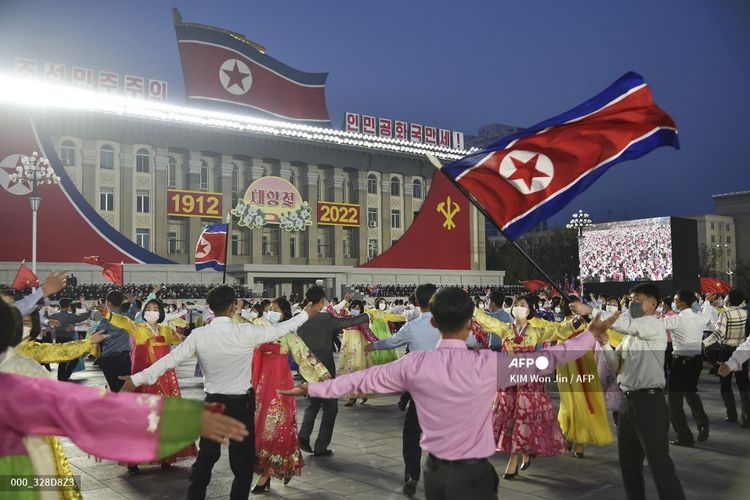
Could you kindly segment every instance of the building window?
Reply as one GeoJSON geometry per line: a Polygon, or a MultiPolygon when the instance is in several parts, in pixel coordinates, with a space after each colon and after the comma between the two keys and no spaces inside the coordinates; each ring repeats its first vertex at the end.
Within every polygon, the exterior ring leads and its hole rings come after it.
{"type": "Polygon", "coordinates": [[[238,202],[238,198],[240,179],[240,172],[239,167],[235,164],[233,164],[232,172],[231,191],[232,203],[232,207],[236,207],[238,202]]]}
{"type": "Polygon", "coordinates": [[[291,184],[296,186],[297,180],[295,171],[291,171],[290,174],[289,181],[291,184]]]}
{"type": "Polygon", "coordinates": [[[347,178],[345,178],[343,184],[343,202],[348,203],[350,202],[350,185],[347,178]]]}
{"type": "Polygon", "coordinates": [[[177,187],[177,163],[174,157],[170,156],[168,159],[167,182],[167,186],[172,188],[177,187]]]}
{"type": "Polygon", "coordinates": [[[150,196],[148,191],[138,191],[136,198],[136,208],[138,213],[150,213],[150,196]]]}
{"type": "Polygon", "coordinates": [[[295,236],[290,236],[290,241],[289,239],[290,245],[290,258],[294,258],[298,257],[297,252],[297,237],[295,236]]]}
{"type": "Polygon", "coordinates": [[[136,229],[136,243],[143,248],[150,251],[150,229],[136,229]]]}
{"type": "Polygon", "coordinates": [[[395,209],[391,211],[391,228],[396,229],[402,228],[401,227],[401,215],[400,210],[395,209]]]}
{"type": "Polygon", "coordinates": [[[712,223],[711,221],[710,226],[711,230],[714,230],[715,228],[713,221],[712,223]]]}
{"type": "Polygon", "coordinates": [[[207,163],[205,160],[201,160],[200,177],[200,183],[199,188],[204,191],[208,190],[208,185],[209,171],[207,163]]]}
{"type": "Polygon", "coordinates": [[[237,234],[232,234],[231,239],[231,252],[233,256],[241,255],[240,254],[240,242],[239,235],[237,234]]]}
{"type": "Polygon", "coordinates": [[[114,151],[112,147],[108,145],[105,145],[100,148],[99,161],[99,167],[102,169],[114,169],[114,151]]]}
{"type": "Polygon", "coordinates": [[[346,258],[351,258],[352,254],[353,230],[352,228],[343,228],[343,237],[342,241],[343,257],[346,258]]]}
{"type": "Polygon", "coordinates": [[[376,175],[370,173],[367,177],[367,189],[369,194],[377,194],[377,184],[378,184],[376,175]]]}
{"type": "Polygon", "coordinates": [[[114,190],[110,188],[102,188],[100,192],[100,211],[114,211],[114,190]]]}
{"type": "Polygon", "coordinates": [[[730,224],[726,224],[726,231],[730,231],[730,224]]]}
{"type": "Polygon", "coordinates": [[[150,155],[146,149],[139,149],[136,154],[136,171],[142,173],[149,173],[150,169],[150,155]]]}
{"type": "Polygon", "coordinates": [[[324,193],[324,189],[323,180],[324,179],[323,174],[319,173],[317,179],[317,197],[319,201],[321,201],[325,199],[324,193]]]}
{"type": "Polygon", "coordinates": [[[390,184],[391,188],[390,187],[391,195],[394,196],[400,196],[401,194],[401,185],[400,180],[396,177],[392,177],[391,180],[390,184]]]}
{"type": "Polygon", "coordinates": [[[726,238],[726,243],[729,244],[731,243],[731,239],[728,235],[726,238]]]}
{"type": "Polygon", "coordinates": [[[376,208],[368,208],[368,213],[367,211],[368,219],[368,226],[371,227],[377,227],[378,223],[378,209],[376,208]]]}
{"type": "Polygon", "coordinates": [[[423,197],[422,182],[420,179],[414,179],[412,188],[413,194],[413,198],[420,199],[423,197]]]}
{"type": "Polygon", "coordinates": [[[715,243],[715,235],[711,235],[711,242],[714,243],[715,243]]]}
{"type": "Polygon", "coordinates": [[[262,252],[264,256],[277,256],[279,253],[279,227],[264,227],[262,235],[262,252]]]}
{"type": "Polygon", "coordinates": [[[262,167],[261,173],[261,177],[265,177],[268,176],[268,172],[266,167],[262,167]]]}
{"type": "Polygon", "coordinates": [[[178,234],[174,231],[170,231],[168,234],[168,254],[175,254],[182,253],[178,251],[178,234]]]}
{"type": "Polygon", "coordinates": [[[378,240],[376,239],[369,239],[368,242],[368,258],[371,259],[375,258],[378,254],[378,240]]]}
{"type": "Polygon", "coordinates": [[[63,166],[76,166],[76,154],[75,145],[70,141],[65,141],[61,144],[60,153],[60,158],[63,166]]]}
{"type": "Polygon", "coordinates": [[[413,212],[413,220],[417,220],[416,219],[419,213],[419,210],[417,210],[413,212]]]}
{"type": "Polygon", "coordinates": [[[328,258],[329,256],[330,236],[330,232],[329,228],[319,228],[319,232],[317,244],[318,244],[318,258],[328,258]]]}

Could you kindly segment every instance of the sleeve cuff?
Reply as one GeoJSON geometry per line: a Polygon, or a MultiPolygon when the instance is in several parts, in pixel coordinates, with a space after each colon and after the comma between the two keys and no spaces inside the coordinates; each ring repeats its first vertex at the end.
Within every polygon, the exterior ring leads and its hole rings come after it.
{"type": "Polygon", "coordinates": [[[136,387],[138,387],[145,384],[146,380],[145,381],[145,376],[140,372],[131,376],[131,380],[136,387]]]}

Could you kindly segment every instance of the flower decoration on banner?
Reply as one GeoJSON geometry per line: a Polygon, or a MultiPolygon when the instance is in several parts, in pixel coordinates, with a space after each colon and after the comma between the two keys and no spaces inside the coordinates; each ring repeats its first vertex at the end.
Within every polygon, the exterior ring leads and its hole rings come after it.
{"type": "Polygon", "coordinates": [[[236,207],[230,211],[232,215],[238,217],[237,225],[246,227],[252,230],[262,227],[266,224],[265,214],[261,208],[247,204],[241,198],[236,207]]]}
{"type": "Polygon", "coordinates": [[[58,184],[60,181],[60,177],[56,175],[49,161],[34,151],[31,156],[21,156],[20,160],[20,164],[16,166],[15,172],[9,175],[9,179],[13,183],[31,184],[31,192],[35,192],[38,185],[47,184],[58,184]]]}
{"type": "Polygon", "coordinates": [[[300,207],[294,210],[291,210],[285,213],[280,216],[280,228],[286,231],[300,231],[305,229],[305,227],[312,224],[311,216],[312,212],[309,202],[304,201],[300,207]]]}
{"type": "Polygon", "coordinates": [[[237,218],[237,225],[251,229],[256,229],[269,224],[278,224],[280,228],[286,231],[301,231],[312,224],[312,210],[309,203],[303,200],[296,187],[285,179],[273,176],[266,176],[253,181],[246,191],[243,198],[238,200],[237,205],[230,213],[237,218]]]}

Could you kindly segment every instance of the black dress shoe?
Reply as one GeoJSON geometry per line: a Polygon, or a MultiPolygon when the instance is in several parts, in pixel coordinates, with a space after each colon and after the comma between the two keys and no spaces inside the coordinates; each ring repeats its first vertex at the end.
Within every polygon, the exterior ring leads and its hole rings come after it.
{"type": "Polygon", "coordinates": [[[136,475],[140,474],[140,470],[138,466],[136,465],[134,466],[128,466],[127,469],[129,475],[136,475]]]}
{"type": "Polygon", "coordinates": [[[584,452],[574,452],[574,454],[573,454],[575,458],[580,459],[584,458],[584,452]]]}
{"type": "Polygon", "coordinates": [[[672,440],[671,439],[670,444],[677,446],[688,447],[692,447],[695,445],[691,442],[687,442],[683,441],[677,440],[672,440]]]}
{"type": "Polygon", "coordinates": [[[417,487],[418,482],[414,479],[410,479],[405,482],[403,489],[403,493],[408,497],[411,497],[415,495],[417,487]]]}
{"type": "Polygon", "coordinates": [[[698,434],[696,440],[698,442],[703,442],[707,440],[709,436],[709,427],[707,422],[706,424],[700,425],[698,427],[698,434]]]}
{"type": "Polygon", "coordinates": [[[270,491],[270,486],[271,478],[269,477],[267,481],[262,485],[256,483],[256,485],[251,491],[252,494],[259,494],[267,492],[265,491],[270,491]]]}
{"type": "Polygon", "coordinates": [[[737,423],[738,419],[737,420],[737,415],[733,415],[735,416],[728,416],[724,418],[725,422],[730,423],[737,423]]]}
{"type": "Polygon", "coordinates": [[[309,453],[313,453],[313,451],[309,441],[300,437],[299,440],[299,445],[301,450],[306,452],[309,453]]]}
{"type": "Polygon", "coordinates": [[[520,470],[527,470],[530,466],[533,459],[537,457],[533,454],[529,456],[529,460],[528,462],[522,461],[522,463],[520,467],[520,470]]]}
{"type": "Polygon", "coordinates": [[[333,451],[329,449],[326,450],[313,452],[315,453],[312,455],[315,457],[322,457],[331,456],[333,455],[333,451]]]}

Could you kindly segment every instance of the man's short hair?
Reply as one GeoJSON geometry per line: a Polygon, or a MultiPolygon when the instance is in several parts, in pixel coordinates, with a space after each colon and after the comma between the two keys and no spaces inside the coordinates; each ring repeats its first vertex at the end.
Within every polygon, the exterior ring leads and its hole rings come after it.
{"type": "Polygon", "coordinates": [[[70,307],[72,301],[69,297],[64,297],[59,300],[59,305],[62,311],[63,310],[68,310],[70,307]]]}
{"type": "Polygon", "coordinates": [[[325,298],[325,291],[321,286],[314,285],[307,290],[305,294],[306,299],[312,304],[316,304],[325,298]]]}
{"type": "Polygon", "coordinates": [[[495,304],[498,308],[503,306],[504,298],[505,298],[502,292],[496,290],[491,292],[489,296],[490,302],[495,304]]]}
{"type": "Polygon", "coordinates": [[[112,290],[107,293],[106,301],[116,307],[120,307],[124,301],[124,297],[122,293],[118,290],[112,290]]]}
{"type": "Polygon", "coordinates": [[[511,307],[514,301],[513,297],[507,296],[503,299],[503,307],[511,307]]]}
{"type": "Polygon", "coordinates": [[[207,302],[211,310],[215,313],[222,314],[227,312],[231,306],[235,303],[236,299],[235,291],[231,286],[225,285],[219,285],[210,290],[207,296],[207,302]]]}
{"type": "Polygon", "coordinates": [[[431,298],[437,292],[437,288],[434,284],[428,283],[417,286],[416,291],[415,290],[416,304],[421,308],[426,308],[429,306],[431,298]]]}
{"type": "Polygon", "coordinates": [[[471,320],[475,306],[468,293],[459,288],[454,287],[450,287],[439,290],[433,296],[429,304],[431,312],[439,330],[443,333],[453,333],[458,331],[462,328],[471,320]]]}
{"type": "Polygon", "coordinates": [[[692,306],[696,299],[693,291],[683,289],[677,292],[676,294],[680,301],[684,302],[687,306],[689,308],[692,306]]]}
{"type": "Polygon", "coordinates": [[[738,306],[743,303],[746,299],[746,295],[742,290],[738,289],[731,289],[727,295],[728,305],[731,306],[738,306]]]}
{"type": "Polygon", "coordinates": [[[658,304],[660,301],[660,293],[658,287],[652,284],[648,283],[643,283],[645,284],[640,284],[632,288],[631,292],[635,294],[641,294],[654,299],[658,304]]]}

